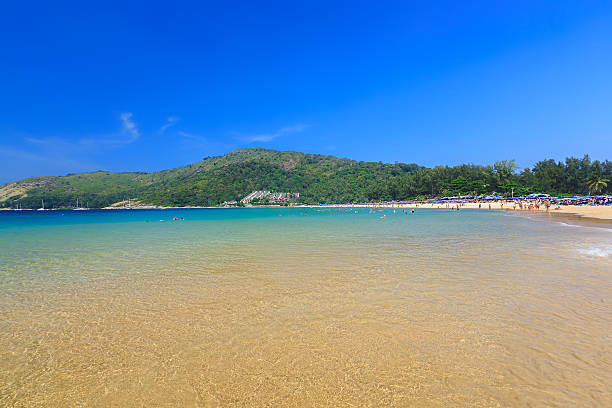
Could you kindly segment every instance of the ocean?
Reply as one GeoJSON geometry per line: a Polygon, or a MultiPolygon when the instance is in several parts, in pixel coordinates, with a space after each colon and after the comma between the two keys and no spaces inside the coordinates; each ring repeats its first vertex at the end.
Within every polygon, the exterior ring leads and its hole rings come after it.
{"type": "Polygon", "coordinates": [[[612,229],[576,224],[558,217],[520,216],[508,212],[479,210],[379,210],[313,207],[309,208],[46,211],[0,211],[0,406],[593,406],[611,406],[612,362],[612,229]]]}

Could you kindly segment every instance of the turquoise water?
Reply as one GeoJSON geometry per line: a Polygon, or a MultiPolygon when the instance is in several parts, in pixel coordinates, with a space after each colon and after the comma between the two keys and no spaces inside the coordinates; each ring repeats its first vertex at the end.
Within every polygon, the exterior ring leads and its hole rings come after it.
{"type": "Polygon", "coordinates": [[[447,257],[459,256],[471,246],[484,245],[479,256],[488,257],[487,251],[513,258],[524,252],[528,256],[535,256],[540,252],[547,256],[553,253],[569,262],[590,260],[598,262],[609,260],[612,249],[609,230],[568,225],[561,221],[547,222],[508,215],[502,212],[465,210],[457,212],[445,210],[422,210],[412,215],[388,209],[371,213],[366,209],[192,209],[170,210],[125,210],[18,212],[0,212],[0,283],[3,288],[92,278],[154,271],[153,265],[165,260],[179,264],[208,259],[204,268],[214,270],[216,261],[226,262],[233,257],[244,260],[259,250],[261,256],[287,256],[317,252],[319,248],[371,253],[390,251],[390,255],[416,256],[431,251],[433,255],[442,252],[447,257]],[[137,271],[130,267],[130,262],[137,259],[143,264],[137,271]],[[144,259],[150,258],[150,266],[144,259]]]}
{"type": "Polygon", "coordinates": [[[404,404],[428,406],[557,404],[562,405],[601,406],[611,401],[606,386],[611,380],[609,328],[611,324],[612,230],[571,224],[558,218],[516,216],[506,212],[469,210],[420,210],[413,214],[393,210],[294,208],[290,209],[205,209],[0,212],[0,351],[0,404],[5,405],[184,405],[261,405],[273,400],[282,405],[404,404]]]}

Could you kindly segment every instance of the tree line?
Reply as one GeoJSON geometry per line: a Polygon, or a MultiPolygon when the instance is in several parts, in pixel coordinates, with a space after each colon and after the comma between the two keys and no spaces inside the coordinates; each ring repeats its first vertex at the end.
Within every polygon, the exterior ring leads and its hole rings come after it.
{"type": "Polygon", "coordinates": [[[139,200],[143,203],[165,206],[214,206],[226,201],[239,200],[254,190],[300,192],[300,201],[307,204],[326,203],[340,203],[424,199],[447,196],[490,195],[519,196],[532,193],[546,193],[555,196],[563,195],[612,194],[612,161],[591,160],[587,154],[581,158],[569,157],[563,161],[541,160],[529,168],[519,169],[514,160],[503,160],[487,166],[468,164],[427,168],[416,164],[363,162],[329,156],[258,149],[243,149],[221,157],[210,158],[186,168],[194,170],[167,171],[155,173],[90,173],[53,178],[43,186],[19,193],[1,202],[3,207],[39,208],[43,198],[48,208],[73,208],[77,197],[82,204],[100,208],[125,199],[139,200]]]}

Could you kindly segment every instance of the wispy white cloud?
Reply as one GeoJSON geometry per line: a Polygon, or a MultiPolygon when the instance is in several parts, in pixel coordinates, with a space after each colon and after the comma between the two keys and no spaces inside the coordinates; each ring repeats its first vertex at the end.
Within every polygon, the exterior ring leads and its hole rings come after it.
{"type": "Polygon", "coordinates": [[[176,147],[182,151],[189,152],[191,156],[193,153],[198,152],[202,155],[201,157],[218,154],[232,150],[238,147],[233,144],[230,144],[200,135],[179,130],[175,133],[178,137],[176,147]]]}
{"type": "Polygon", "coordinates": [[[183,131],[177,131],[177,135],[179,136],[181,141],[180,146],[184,149],[208,149],[210,148],[215,144],[206,138],[206,137],[190,133],[183,131]]]}
{"type": "Polygon", "coordinates": [[[25,137],[23,140],[28,143],[34,145],[40,146],[41,147],[54,146],[64,144],[69,144],[64,141],[60,139],[52,138],[44,138],[44,139],[32,137],[25,137]]]}
{"type": "Polygon", "coordinates": [[[130,140],[135,141],[140,137],[140,133],[136,125],[132,120],[133,114],[130,112],[125,112],[120,115],[120,119],[122,123],[122,132],[131,136],[130,140]]]}
{"type": "Polygon", "coordinates": [[[0,156],[9,157],[11,158],[32,161],[41,161],[48,160],[48,158],[42,155],[30,152],[12,148],[3,146],[0,146],[0,156]]]}
{"type": "Polygon", "coordinates": [[[177,134],[182,138],[194,141],[202,142],[206,142],[208,141],[205,137],[196,135],[182,131],[178,131],[177,134]]]}
{"type": "Polygon", "coordinates": [[[249,135],[239,135],[239,138],[247,142],[269,142],[283,136],[296,133],[300,133],[310,126],[303,124],[298,124],[293,126],[288,127],[284,127],[280,129],[275,132],[249,135]]]}
{"type": "Polygon", "coordinates": [[[65,152],[93,150],[103,148],[113,148],[133,143],[140,138],[140,133],[138,127],[132,119],[133,115],[131,112],[124,112],[119,117],[122,126],[119,131],[114,133],[85,137],[74,140],[68,140],[63,138],[53,137],[44,138],[30,137],[25,137],[23,140],[29,144],[36,146],[41,149],[65,152]]]}
{"type": "Polygon", "coordinates": [[[173,126],[178,122],[179,118],[175,116],[169,116],[165,124],[161,126],[160,130],[158,131],[162,134],[169,128],[173,126]]]}
{"type": "Polygon", "coordinates": [[[31,161],[45,162],[77,166],[83,167],[90,164],[84,161],[60,155],[49,155],[41,153],[31,152],[4,146],[0,146],[0,156],[10,157],[16,159],[31,161]]]}
{"type": "MultiPolygon", "coordinates": [[[[140,132],[134,120],[132,112],[124,112],[119,115],[120,127],[114,132],[106,134],[91,135],[79,138],[20,136],[25,143],[22,150],[11,146],[0,145],[0,157],[4,163],[9,160],[28,164],[23,166],[32,169],[37,169],[43,174],[61,174],[67,172],[82,171],[101,167],[90,161],[92,155],[106,149],[112,149],[131,144],[140,139],[140,132]]],[[[17,175],[17,172],[0,170],[0,178],[14,178],[11,174],[17,175]]]]}
{"type": "Polygon", "coordinates": [[[85,171],[101,167],[96,164],[89,161],[78,158],[71,157],[60,152],[51,152],[47,151],[33,152],[0,145],[0,159],[7,166],[0,169],[0,185],[13,180],[17,180],[36,175],[57,175],[64,174],[68,172],[85,171]]]}

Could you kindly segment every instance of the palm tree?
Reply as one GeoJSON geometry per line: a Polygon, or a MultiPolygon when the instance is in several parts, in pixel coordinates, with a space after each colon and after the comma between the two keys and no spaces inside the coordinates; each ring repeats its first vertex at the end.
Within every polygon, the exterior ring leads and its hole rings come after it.
{"type": "Polygon", "coordinates": [[[589,195],[594,192],[598,192],[602,190],[602,188],[603,188],[607,187],[607,183],[610,181],[597,173],[594,173],[589,179],[587,182],[587,185],[589,189],[589,195]]]}

